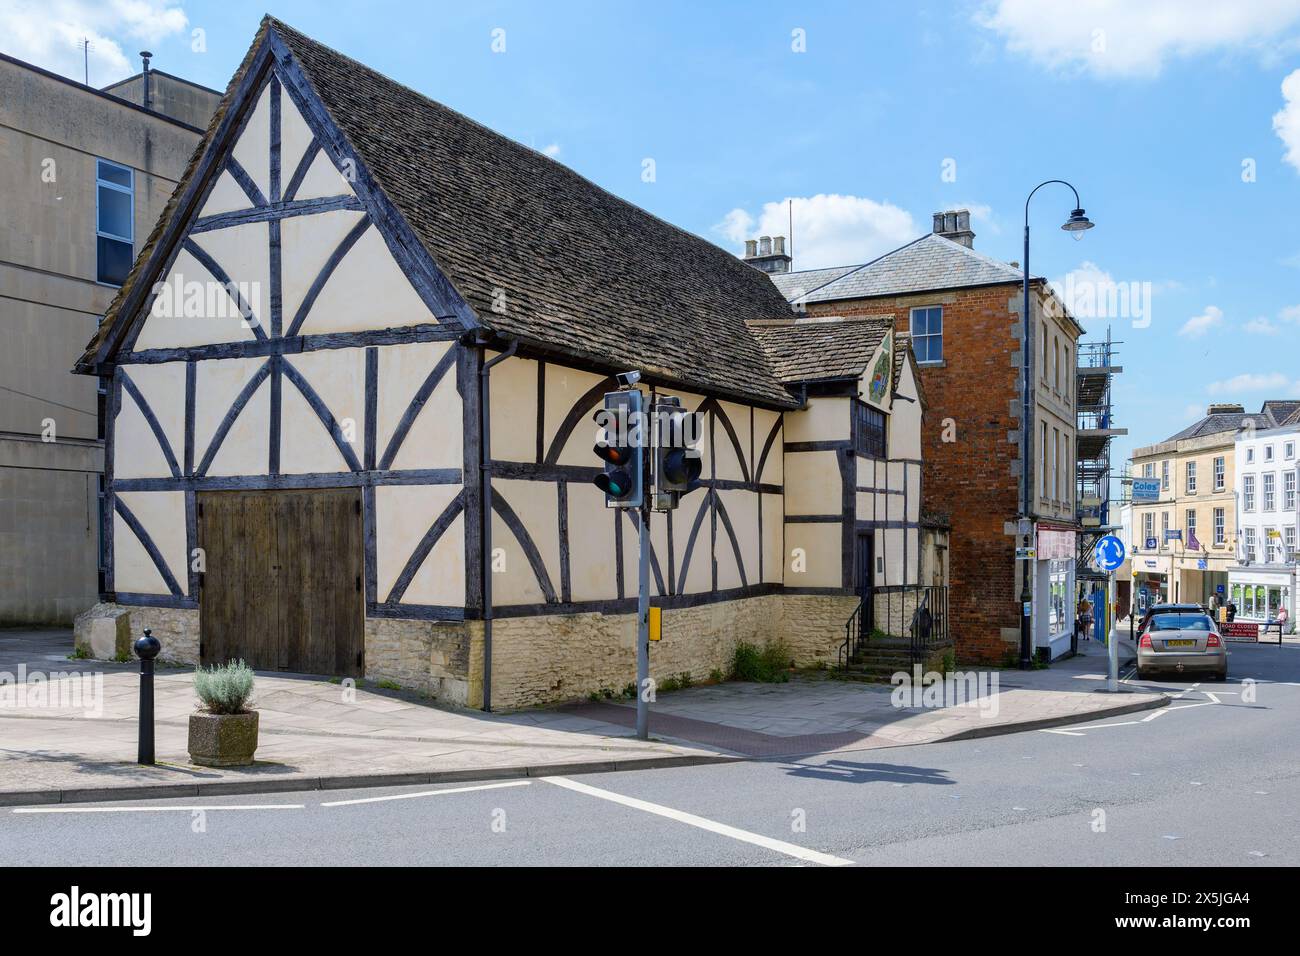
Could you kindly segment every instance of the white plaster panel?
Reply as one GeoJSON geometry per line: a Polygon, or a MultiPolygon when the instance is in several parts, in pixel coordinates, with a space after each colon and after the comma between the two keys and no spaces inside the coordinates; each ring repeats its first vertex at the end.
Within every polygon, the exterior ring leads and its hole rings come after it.
{"type": "Polygon", "coordinates": [[[200,217],[204,217],[251,208],[252,204],[244,191],[230,174],[223,170],[218,179],[200,213],[200,217]]]}
{"type": "Polygon", "coordinates": [[[721,401],[718,405],[731,423],[740,447],[739,455],[727,434],[720,415],[714,426],[715,430],[713,437],[717,444],[717,457],[716,474],[718,478],[740,480],[745,477],[741,463],[748,469],[750,464],[750,414],[748,406],[739,405],[721,401]]]}
{"type": "Polygon", "coordinates": [[[785,543],[787,554],[785,564],[785,585],[789,587],[840,587],[842,583],[842,529],[840,523],[786,523],[785,528],[785,543]],[[806,570],[800,572],[795,569],[796,549],[802,550],[802,562],[806,570]]]}
{"type": "MultiPolygon", "coordinates": [[[[700,593],[712,590],[712,562],[711,517],[709,509],[704,509],[688,567],[684,563],[693,525],[707,499],[702,490],[686,495],[675,513],[673,531],[678,593],[700,593]],[[685,581],[681,580],[684,565],[686,569],[685,581]]],[[[627,530],[630,525],[625,527],[625,545],[629,537],[627,530]]],[[[630,566],[635,569],[635,562],[630,566]]]]}
{"type": "Polygon", "coordinates": [[[617,571],[615,549],[615,509],[604,507],[604,494],[592,484],[569,483],[567,487],[571,593],[573,601],[611,600],[617,598],[617,571]]]}
{"type": "Polygon", "coordinates": [[[762,515],[763,583],[779,583],[783,581],[788,558],[784,533],[784,504],[782,496],[763,494],[761,498],[762,515]]]}
{"type": "Polygon", "coordinates": [[[844,397],[809,398],[804,409],[785,413],[784,437],[787,442],[842,440],[850,438],[850,420],[849,399],[844,397]]]}
{"type": "MultiPolygon", "coordinates": [[[[739,546],[744,573],[745,583],[757,584],[759,542],[757,500],[756,493],[740,490],[724,490],[719,492],[719,498],[729,518],[739,546]]],[[[719,588],[739,587],[742,583],[734,552],[724,526],[719,518],[718,562],[719,566],[719,588]]]]}
{"type": "MultiPolygon", "coordinates": [[[[446,372],[416,417],[391,465],[393,469],[463,468],[463,409],[457,386],[457,371],[453,364],[446,372]]],[[[454,345],[446,342],[427,342],[387,346],[379,348],[377,403],[377,459],[382,459],[396,429],[412,400],[431,372],[454,345]]]]}
{"type": "MultiPolygon", "coordinates": [[[[139,521],[155,544],[172,575],[184,591],[187,587],[186,532],[184,492],[150,492],[119,492],[118,496],[139,521]]],[[[114,588],[126,592],[153,593],[170,593],[144,547],[120,515],[116,515],[114,530],[114,588]]]]}
{"type": "MultiPolygon", "coordinates": [[[[462,490],[460,485],[415,485],[411,486],[379,486],[375,488],[376,554],[376,591],[379,602],[387,601],[394,584],[419,543],[437,518],[462,490]]],[[[421,566],[402,599],[402,603],[423,604],[463,604],[465,583],[464,527],[462,518],[447,530],[421,566]]]]}
{"type": "MultiPolygon", "coordinates": [[[[195,446],[195,460],[196,468],[203,459],[214,435],[241,390],[267,360],[261,358],[244,359],[207,360],[196,363],[195,446]]],[[[263,474],[267,472],[269,457],[269,376],[260,385],[236,420],[217,453],[208,473],[215,475],[263,474]]]]}
{"type": "MultiPolygon", "coordinates": [[[[358,461],[365,464],[365,349],[328,349],[286,357],[286,362],[298,370],[319,396],[338,422],[358,461]]],[[[350,470],[324,426],[293,383],[285,376],[282,383],[281,470],[287,473],[327,470],[350,470]],[[299,436],[307,440],[306,452],[311,455],[311,449],[324,447],[334,465],[325,469],[310,467],[311,458],[298,456],[299,436]],[[290,392],[297,399],[290,414],[290,392]]]]}
{"type": "Polygon", "coordinates": [[[435,318],[420,298],[393,257],[378,229],[372,225],[351,248],[324,285],[301,329],[302,334],[315,334],[395,328],[436,323],[435,318]]]}
{"type": "MultiPolygon", "coordinates": [[[[780,485],[783,481],[783,447],[784,437],[782,431],[778,431],[769,450],[761,473],[755,479],[761,482],[780,485]]],[[[756,458],[761,458],[764,445],[775,423],[781,418],[781,414],[762,409],[755,409],[755,440],[754,445],[756,458]]]]}
{"type": "Polygon", "coordinates": [[[323,268],[340,243],[365,214],[354,210],[336,210],[327,212],[286,218],[281,223],[282,277],[282,303],[283,327],[287,332],[309,290],[323,268]]]}
{"type": "MultiPolygon", "coordinates": [[[[134,345],[135,350],[192,346],[252,340],[254,335],[225,289],[188,251],[180,250],[166,281],[166,288],[155,298],[134,345]]],[[[232,281],[241,282],[238,277],[232,276],[232,281]]],[[[250,296],[254,287],[248,286],[250,296]]]]}
{"type": "MultiPolygon", "coordinates": [[[[544,448],[548,453],[558,431],[574,405],[583,394],[601,382],[603,377],[556,364],[548,364],[546,371],[546,386],[544,418],[545,437],[544,448]]],[[[558,459],[559,464],[591,465],[599,463],[591,450],[599,437],[599,430],[591,417],[602,405],[602,401],[598,396],[583,412],[582,416],[565,443],[558,459]]]]}
{"type": "MultiPolygon", "coordinates": [[[[894,401],[889,423],[888,439],[890,458],[922,459],[921,441],[922,411],[919,400],[909,401],[894,401]]],[[[897,396],[917,399],[917,390],[910,362],[905,362],[902,368],[897,396]]],[[[942,427],[941,421],[935,424],[942,427]]]]}
{"type": "Polygon", "coordinates": [[[354,194],[351,186],[322,149],[316,156],[295,194],[295,199],[302,200],[350,195],[354,194]]]}
{"type": "Polygon", "coordinates": [[[287,186],[307,147],[313,139],[313,133],[298,110],[293,100],[287,93],[282,91],[280,102],[281,129],[280,133],[281,149],[281,182],[282,188],[287,186]]]}
{"type": "MultiPolygon", "coordinates": [[[[168,477],[172,474],[159,442],[133,397],[123,387],[120,392],[121,405],[114,427],[114,475],[119,478],[168,477]]],[[[129,373],[154,413],[169,443],[178,466],[184,467],[184,365],[180,363],[130,366],[129,373]]]]}
{"type": "Polygon", "coordinates": [[[843,487],[838,465],[837,452],[830,450],[809,452],[790,452],[785,457],[785,503],[787,513],[792,515],[837,514],[842,511],[842,495],[843,487]]]}
{"type": "Polygon", "coordinates": [[[403,599],[405,603],[429,604],[454,607],[465,605],[465,587],[464,514],[462,513],[448,527],[412,579],[403,599]]]}
{"type": "MultiPolygon", "coordinates": [[[[281,384],[281,404],[280,453],[281,471],[287,473],[347,472],[351,470],[327,429],[300,391],[286,376],[281,384]]],[[[358,451],[364,446],[354,445],[354,451],[358,451]]]]}
{"type": "Polygon", "coordinates": [[[233,149],[233,155],[266,197],[270,195],[270,171],[269,162],[270,140],[270,93],[268,84],[263,90],[254,109],[233,149]]]}
{"type": "MultiPolygon", "coordinates": [[[[532,360],[511,358],[492,367],[490,372],[491,436],[493,460],[532,462],[536,459],[537,435],[537,385],[538,363],[532,360]]],[[[548,378],[553,368],[560,368],[551,366],[545,371],[548,378]]],[[[493,359],[497,353],[489,353],[487,361],[493,359]]],[[[596,463],[593,455],[589,463],[596,463]]]]}
{"type": "MultiPolygon", "coordinates": [[[[200,233],[191,237],[241,289],[251,306],[257,323],[270,333],[270,285],[269,228],[266,222],[256,222],[200,233]]],[[[234,332],[243,332],[242,323],[237,319],[225,338],[213,339],[209,341],[227,341],[240,339],[234,332]]],[[[222,321],[223,332],[230,321],[222,321]]]]}
{"type": "Polygon", "coordinates": [[[121,515],[114,513],[113,559],[114,585],[116,590],[127,593],[170,594],[169,590],[146,550],[121,515]]]}
{"type": "MultiPolygon", "coordinates": [[[[492,492],[510,505],[536,546],[558,598],[560,586],[558,499],[556,484],[552,482],[494,479],[492,492]]],[[[507,566],[505,572],[496,572],[493,579],[494,600],[503,604],[535,603],[543,601],[545,597],[524,551],[505,521],[493,511],[493,548],[502,547],[506,549],[507,566]]]]}

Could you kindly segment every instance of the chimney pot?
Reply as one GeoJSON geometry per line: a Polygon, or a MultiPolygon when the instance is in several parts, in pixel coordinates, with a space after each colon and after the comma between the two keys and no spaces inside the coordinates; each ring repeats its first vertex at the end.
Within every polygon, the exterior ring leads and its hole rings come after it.
{"type": "Polygon", "coordinates": [[[760,255],[766,256],[771,254],[772,250],[772,241],[770,236],[761,236],[759,239],[759,247],[760,255]]]}
{"type": "Polygon", "coordinates": [[[773,250],[776,255],[785,255],[786,253],[785,247],[786,237],[782,236],[773,237],[773,250]]]}
{"type": "Polygon", "coordinates": [[[961,209],[933,213],[933,233],[939,235],[963,245],[969,248],[973,247],[974,234],[970,227],[969,210],[961,209]]]}
{"type": "Polygon", "coordinates": [[[757,240],[751,239],[745,241],[745,258],[753,258],[757,256],[757,240]]]}

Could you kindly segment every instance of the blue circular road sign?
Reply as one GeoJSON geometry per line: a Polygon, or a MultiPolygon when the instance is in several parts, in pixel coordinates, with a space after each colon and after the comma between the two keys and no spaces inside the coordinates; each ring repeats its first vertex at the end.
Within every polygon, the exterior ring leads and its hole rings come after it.
{"type": "Polygon", "coordinates": [[[1101,570],[1108,572],[1116,571],[1124,563],[1126,551],[1123,542],[1117,537],[1113,535],[1107,535],[1098,540],[1094,552],[1096,563],[1101,570]]]}

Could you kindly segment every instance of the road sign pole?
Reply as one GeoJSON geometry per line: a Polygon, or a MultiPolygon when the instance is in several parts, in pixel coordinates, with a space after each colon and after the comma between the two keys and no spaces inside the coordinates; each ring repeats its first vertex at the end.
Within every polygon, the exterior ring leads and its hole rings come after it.
{"type": "Polygon", "coordinates": [[[1108,691],[1114,693],[1118,691],[1118,631],[1111,620],[1115,575],[1112,571],[1107,578],[1107,612],[1106,616],[1107,624],[1108,660],[1108,691]]]}

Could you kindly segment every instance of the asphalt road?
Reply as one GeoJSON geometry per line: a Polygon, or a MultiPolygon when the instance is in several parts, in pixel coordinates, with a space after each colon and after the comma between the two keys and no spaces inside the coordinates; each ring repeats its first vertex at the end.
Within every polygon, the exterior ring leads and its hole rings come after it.
{"type": "Polygon", "coordinates": [[[1300,865],[1300,646],[1233,646],[1228,683],[1145,682],[1180,695],[1168,708],[1086,724],[971,741],[820,756],[815,758],[491,783],[300,793],[0,810],[0,865],[458,865],[1151,865],[1300,865]]]}

